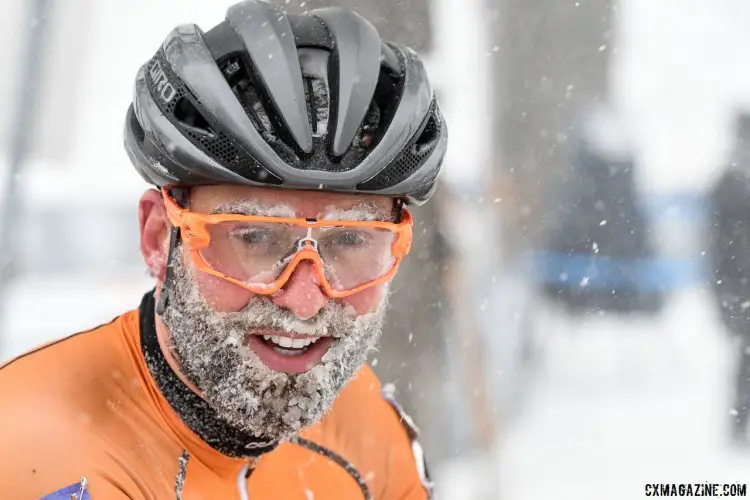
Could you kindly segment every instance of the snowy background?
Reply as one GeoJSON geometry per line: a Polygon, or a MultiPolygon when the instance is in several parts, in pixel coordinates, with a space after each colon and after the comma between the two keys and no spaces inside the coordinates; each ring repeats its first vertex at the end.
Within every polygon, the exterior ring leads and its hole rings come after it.
{"type": "MultiPolygon", "coordinates": [[[[496,446],[489,455],[461,455],[434,466],[442,498],[573,499],[642,499],[644,484],[652,482],[750,482],[750,456],[729,448],[725,433],[731,410],[729,394],[733,365],[730,342],[719,322],[716,309],[700,283],[692,283],[673,294],[661,315],[648,318],[590,317],[576,320],[540,300],[532,312],[537,356],[514,415],[498,425],[496,446]]],[[[42,101],[57,113],[42,116],[58,125],[39,140],[39,150],[21,176],[28,221],[23,237],[24,274],[8,286],[1,311],[0,361],[43,342],[102,323],[139,303],[140,294],[152,285],[137,255],[137,198],[146,187],[130,166],[122,146],[123,116],[131,98],[134,73],[162,41],[168,30],[177,23],[199,20],[200,26],[212,26],[224,16],[225,3],[194,0],[131,0],[127,2],[67,0],[63,16],[78,28],[64,34],[70,51],[59,55],[75,75],[57,74],[67,94],[59,95],[49,86],[42,101]]],[[[626,118],[642,159],[637,181],[644,193],[704,195],[728,151],[732,113],[736,105],[750,105],[749,29],[750,3],[740,0],[622,0],[616,19],[611,87],[614,103],[626,118]]],[[[428,62],[445,97],[445,111],[452,126],[447,181],[462,185],[482,183],[490,142],[482,125],[482,97],[489,92],[484,62],[493,50],[475,19],[484,15],[478,1],[442,0],[433,21],[438,29],[436,51],[428,62]]],[[[8,39],[5,65],[16,64],[19,41],[9,35],[24,14],[24,1],[4,2],[0,23],[8,39]]],[[[2,109],[11,109],[17,88],[7,81],[0,87],[2,109]]]]}
{"type": "MultiPolygon", "coordinates": [[[[674,294],[658,318],[588,318],[580,322],[551,307],[540,308],[538,315],[542,357],[521,416],[502,433],[497,461],[501,498],[526,499],[644,499],[644,484],[654,482],[750,482],[750,456],[728,446],[727,427],[730,418],[734,355],[711,296],[697,283],[674,294]]],[[[733,0],[626,0],[618,8],[611,87],[617,106],[626,115],[643,157],[638,179],[643,191],[661,194],[681,193],[700,197],[715,179],[728,148],[734,107],[750,105],[750,70],[745,58],[750,48],[750,31],[746,28],[750,3],[733,0]]]]}

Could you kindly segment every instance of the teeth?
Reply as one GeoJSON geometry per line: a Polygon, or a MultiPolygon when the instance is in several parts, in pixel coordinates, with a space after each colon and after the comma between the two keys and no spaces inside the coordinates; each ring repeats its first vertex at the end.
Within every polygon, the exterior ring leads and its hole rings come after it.
{"type": "Polygon", "coordinates": [[[292,339],[288,337],[276,336],[266,336],[262,337],[267,341],[277,345],[284,348],[295,349],[302,349],[316,342],[317,342],[318,338],[308,338],[292,339]]]}

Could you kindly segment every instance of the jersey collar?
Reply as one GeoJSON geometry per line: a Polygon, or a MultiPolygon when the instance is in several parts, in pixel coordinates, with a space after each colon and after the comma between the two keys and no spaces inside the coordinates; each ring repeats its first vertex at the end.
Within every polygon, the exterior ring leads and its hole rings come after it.
{"type": "Polygon", "coordinates": [[[155,301],[153,290],[144,296],[139,309],[140,325],[140,345],[143,358],[153,380],[161,395],[186,427],[204,443],[220,453],[230,458],[245,459],[256,458],[275,449],[279,443],[260,442],[257,438],[246,432],[232,426],[220,419],[206,401],[201,398],[188,388],[171,369],[162,352],[157,339],[155,323],[155,301]]]}

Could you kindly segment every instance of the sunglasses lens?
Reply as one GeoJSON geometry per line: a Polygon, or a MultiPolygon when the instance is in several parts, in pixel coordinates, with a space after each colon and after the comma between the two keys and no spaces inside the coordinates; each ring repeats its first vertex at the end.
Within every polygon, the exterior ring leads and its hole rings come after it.
{"type": "Polygon", "coordinates": [[[318,249],[324,264],[325,274],[328,281],[334,289],[341,291],[353,289],[382,277],[389,271],[395,262],[392,252],[392,246],[396,236],[394,232],[384,229],[368,227],[340,227],[323,228],[317,233],[318,249]]]}
{"type": "Polygon", "coordinates": [[[211,238],[210,244],[200,250],[200,255],[207,265],[216,271],[260,290],[276,281],[300,248],[306,247],[299,244],[310,239],[315,240],[325,277],[332,288],[338,291],[350,290],[381,278],[390,270],[396,261],[391,249],[397,236],[393,231],[374,227],[334,226],[310,229],[290,224],[266,222],[237,222],[233,221],[207,225],[211,238]]]}
{"type": "Polygon", "coordinates": [[[211,236],[211,243],[200,251],[201,256],[208,265],[221,273],[246,283],[264,285],[274,282],[282,271],[284,264],[297,241],[305,237],[306,229],[292,225],[271,223],[223,222],[207,226],[211,236]]]}

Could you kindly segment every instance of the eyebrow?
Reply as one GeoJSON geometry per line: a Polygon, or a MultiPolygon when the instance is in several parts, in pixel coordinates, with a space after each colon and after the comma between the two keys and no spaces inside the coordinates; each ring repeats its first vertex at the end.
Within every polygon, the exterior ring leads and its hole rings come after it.
{"type": "MultiPolygon", "coordinates": [[[[210,214],[231,214],[255,216],[294,218],[300,218],[291,206],[283,204],[274,204],[270,205],[248,200],[242,200],[223,204],[212,210],[210,214]]],[[[387,211],[377,207],[372,203],[362,202],[347,209],[340,209],[332,207],[328,207],[318,214],[317,220],[340,220],[363,221],[383,221],[388,222],[394,220],[394,210],[387,211]]]]}
{"type": "Polygon", "coordinates": [[[278,204],[269,205],[260,203],[256,201],[242,200],[223,204],[212,210],[211,214],[232,214],[256,216],[266,216],[275,217],[296,218],[296,212],[290,205],[278,204]]]}
{"type": "Polygon", "coordinates": [[[363,221],[390,221],[393,217],[393,212],[384,210],[371,203],[363,202],[347,209],[341,209],[330,207],[320,214],[320,220],[340,220],[363,221]]]}

